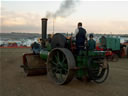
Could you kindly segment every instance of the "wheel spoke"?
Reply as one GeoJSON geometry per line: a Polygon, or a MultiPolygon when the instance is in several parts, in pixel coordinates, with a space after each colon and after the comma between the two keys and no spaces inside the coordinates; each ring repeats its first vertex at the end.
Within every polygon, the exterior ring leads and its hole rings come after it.
{"type": "Polygon", "coordinates": [[[59,57],[55,56],[56,61],[58,62],[58,58],[59,57]]]}
{"type": "Polygon", "coordinates": [[[60,80],[63,80],[62,71],[62,69],[60,69],[60,75],[59,73],[60,78],[59,76],[60,80]]]}
{"type": "Polygon", "coordinates": [[[57,70],[54,72],[58,73],[59,71],[59,69],[55,69],[57,70]]]}
{"type": "Polygon", "coordinates": [[[56,66],[57,66],[57,63],[53,61],[51,63],[56,66]]]}
{"type": "Polygon", "coordinates": [[[51,69],[53,73],[56,73],[57,69],[55,68],[53,68],[51,69]]]}
{"type": "Polygon", "coordinates": [[[66,59],[64,55],[63,56],[62,62],[63,64],[66,59]]]}
{"type": "Polygon", "coordinates": [[[69,71],[65,68],[63,68],[65,74],[69,71]]]}
{"type": "Polygon", "coordinates": [[[59,63],[60,62],[59,53],[58,51],[55,57],[57,62],[59,63]]]}
{"type": "Polygon", "coordinates": [[[64,68],[67,69],[68,67],[68,65],[64,63],[63,64],[63,70],[64,68]]]}

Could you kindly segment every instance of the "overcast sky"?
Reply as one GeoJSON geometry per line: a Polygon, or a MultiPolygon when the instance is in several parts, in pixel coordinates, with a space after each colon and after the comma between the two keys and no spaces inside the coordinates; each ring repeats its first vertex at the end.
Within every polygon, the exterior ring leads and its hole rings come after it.
{"type": "MultiPolygon", "coordinates": [[[[37,33],[41,33],[41,18],[46,17],[48,13],[53,14],[57,13],[58,17],[54,18],[55,28],[55,32],[74,32],[75,29],[78,22],[82,22],[83,23],[83,27],[86,28],[87,32],[90,33],[101,33],[105,34],[109,33],[118,34],[128,34],[128,1],[89,1],[75,0],[71,0],[75,2],[71,2],[72,6],[69,3],[66,8],[66,12],[63,8],[61,11],[58,11],[64,0],[50,0],[44,1],[46,0],[40,1],[32,1],[34,0],[28,1],[22,1],[18,0],[13,1],[9,0],[2,0],[0,7],[1,9],[1,13],[0,17],[1,21],[0,28],[1,26],[1,30],[0,32],[24,32],[37,33]]],[[[52,33],[53,31],[53,18],[49,18],[48,21],[48,33],[52,33]]]]}

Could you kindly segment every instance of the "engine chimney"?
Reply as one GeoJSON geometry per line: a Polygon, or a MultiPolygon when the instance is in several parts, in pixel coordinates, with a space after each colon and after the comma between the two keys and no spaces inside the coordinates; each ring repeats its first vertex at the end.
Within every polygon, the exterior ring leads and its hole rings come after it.
{"type": "Polygon", "coordinates": [[[42,35],[41,33],[42,37],[42,46],[44,49],[45,42],[47,35],[47,20],[49,19],[45,18],[40,19],[42,20],[42,35]]]}
{"type": "Polygon", "coordinates": [[[47,35],[47,20],[49,19],[45,18],[40,19],[42,20],[42,39],[45,40],[47,35]]]}

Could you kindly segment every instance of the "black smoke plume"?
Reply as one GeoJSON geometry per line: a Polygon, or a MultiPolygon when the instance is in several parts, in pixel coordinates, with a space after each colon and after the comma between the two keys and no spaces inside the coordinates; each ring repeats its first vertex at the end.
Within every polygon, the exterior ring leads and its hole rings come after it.
{"type": "Polygon", "coordinates": [[[72,14],[75,10],[75,6],[78,4],[79,0],[66,0],[62,2],[59,8],[55,13],[47,12],[46,17],[48,18],[52,17],[55,18],[59,17],[63,17],[63,18],[68,16],[72,14]]]}

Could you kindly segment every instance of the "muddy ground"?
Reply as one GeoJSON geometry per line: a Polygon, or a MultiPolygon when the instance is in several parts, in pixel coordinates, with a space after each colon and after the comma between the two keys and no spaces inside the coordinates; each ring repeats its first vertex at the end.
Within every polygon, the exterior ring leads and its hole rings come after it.
{"type": "Polygon", "coordinates": [[[26,77],[24,73],[23,69],[19,68],[22,63],[22,54],[30,51],[30,49],[25,48],[20,49],[16,49],[12,48],[11,49],[5,48],[1,48],[0,51],[0,85],[0,96],[128,96],[128,59],[124,58],[120,59],[119,62],[110,62],[110,71],[109,78],[102,84],[96,84],[93,82],[88,83],[79,81],[74,78],[69,84],[61,86],[55,84],[48,79],[46,75],[42,76],[43,75],[39,76],[26,77]]]}

